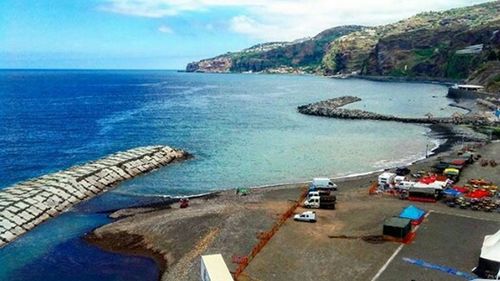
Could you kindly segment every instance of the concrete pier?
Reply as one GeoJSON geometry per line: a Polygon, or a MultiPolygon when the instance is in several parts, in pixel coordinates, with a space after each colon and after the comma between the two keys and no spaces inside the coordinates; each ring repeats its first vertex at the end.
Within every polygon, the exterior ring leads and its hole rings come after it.
{"type": "Polygon", "coordinates": [[[186,158],[187,154],[181,150],[173,149],[167,146],[150,146],[141,147],[117,153],[87,164],[70,168],[66,170],[46,175],[19,183],[0,191],[0,248],[49,218],[54,217],[80,202],[103,192],[123,181],[166,165],[173,161],[186,158]]]}

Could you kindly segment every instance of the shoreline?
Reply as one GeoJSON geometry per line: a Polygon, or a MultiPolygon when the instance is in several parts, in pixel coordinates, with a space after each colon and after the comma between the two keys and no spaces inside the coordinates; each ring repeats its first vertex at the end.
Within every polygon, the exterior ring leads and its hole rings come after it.
{"type": "MultiPolygon", "coordinates": [[[[173,211],[180,198],[190,198],[193,202],[202,201],[208,204],[216,202],[218,197],[224,197],[235,193],[236,187],[224,188],[204,193],[185,196],[168,196],[169,200],[154,204],[143,204],[129,208],[117,210],[109,215],[115,221],[99,227],[86,234],[82,238],[85,242],[96,246],[103,250],[125,255],[137,255],[152,259],[157,265],[161,275],[158,280],[164,280],[170,271],[169,264],[173,262],[174,266],[176,261],[172,261],[168,255],[168,247],[155,247],[156,240],[125,231],[130,227],[134,229],[133,224],[129,225],[119,232],[107,232],[102,230],[115,225],[119,225],[125,221],[133,220],[137,217],[143,217],[150,218],[162,213],[173,211]]],[[[462,144],[480,141],[472,135],[465,135],[452,124],[420,124],[430,130],[425,133],[432,140],[435,146],[429,149],[428,157],[418,155],[411,155],[411,160],[405,163],[393,165],[370,171],[349,174],[332,177],[335,182],[348,186],[358,182],[373,182],[381,171],[393,169],[397,166],[406,166],[415,171],[429,168],[431,163],[440,157],[451,154],[459,150],[462,144]]],[[[247,186],[251,193],[262,193],[276,191],[280,193],[306,186],[308,182],[299,180],[285,183],[276,183],[253,186],[247,186]]]]}
{"type": "MultiPolygon", "coordinates": [[[[400,77],[396,76],[384,76],[362,75],[349,75],[345,78],[339,78],[342,79],[361,79],[370,81],[381,82],[388,82],[411,83],[415,83],[436,84],[446,86],[450,86],[460,82],[460,80],[432,77],[414,77],[404,76],[400,77]]],[[[337,77],[331,77],[337,79],[337,77]]]]}
{"type": "MultiPolygon", "coordinates": [[[[396,165],[392,165],[374,170],[331,176],[329,177],[334,180],[354,179],[387,170],[394,169],[400,166],[409,166],[420,162],[443,153],[451,152],[462,140],[457,133],[450,129],[449,126],[441,124],[433,124],[431,125],[421,125],[429,128],[429,132],[425,134],[430,136],[435,142],[435,146],[429,150],[428,157],[422,156],[401,164],[396,165]],[[446,140],[440,144],[440,140],[446,140]],[[444,135],[446,137],[440,137],[444,135]],[[435,136],[430,135],[435,134],[435,136]]],[[[272,183],[257,185],[234,187],[224,187],[201,193],[181,195],[153,195],[125,194],[132,197],[155,198],[163,198],[164,202],[158,202],[144,203],[124,208],[113,209],[104,211],[101,213],[112,213],[123,209],[146,208],[154,208],[157,206],[163,206],[178,202],[182,198],[187,198],[192,199],[210,197],[218,193],[237,189],[238,188],[258,189],[265,188],[270,188],[278,186],[305,184],[309,183],[310,181],[299,179],[295,181],[272,183]]],[[[479,139],[469,138],[465,138],[465,143],[470,143],[479,142],[479,139]]]]}
{"type": "Polygon", "coordinates": [[[158,268],[159,275],[157,280],[160,281],[167,270],[166,263],[167,262],[162,254],[156,252],[148,249],[147,245],[142,236],[124,232],[118,234],[121,238],[116,240],[116,236],[102,239],[98,239],[93,232],[86,233],[82,238],[83,241],[106,251],[118,254],[132,256],[138,256],[148,258],[153,260],[158,268]],[[113,243],[102,243],[102,241],[113,241],[113,243]],[[127,249],[126,251],[122,249],[127,249]]]}
{"type": "MultiPolygon", "coordinates": [[[[162,253],[155,250],[153,246],[145,241],[144,237],[124,231],[113,235],[105,235],[100,237],[96,235],[96,231],[102,228],[116,223],[131,216],[140,215],[146,216],[155,214],[173,206],[181,197],[176,198],[172,197],[172,201],[168,203],[158,205],[153,207],[149,206],[141,206],[128,209],[122,209],[127,215],[116,218],[114,222],[100,227],[85,235],[82,239],[86,242],[96,246],[103,250],[125,255],[137,255],[149,258],[155,261],[160,271],[161,277],[158,279],[163,281],[162,276],[169,272],[168,264],[169,260],[162,253]],[[144,207],[148,207],[145,209],[140,209],[144,207]]],[[[462,138],[448,126],[437,125],[435,126],[428,126],[431,130],[430,134],[434,133],[438,136],[444,136],[446,141],[433,149],[428,157],[415,160],[403,166],[407,166],[412,170],[419,170],[429,168],[431,163],[440,157],[456,152],[461,149],[457,144],[462,138]]],[[[340,176],[332,178],[335,182],[346,185],[361,181],[371,182],[376,179],[376,175],[382,171],[394,169],[396,167],[390,167],[377,170],[340,176]]],[[[284,192],[307,185],[308,181],[302,182],[297,181],[288,183],[279,183],[247,187],[253,193],[269,192],[273,191],[284,192]]],[[[236,189],[231,188],[190,196],[183,196],[191,199],[200,200],[208,202],[212,199],[234,193],[236,189]]]]}

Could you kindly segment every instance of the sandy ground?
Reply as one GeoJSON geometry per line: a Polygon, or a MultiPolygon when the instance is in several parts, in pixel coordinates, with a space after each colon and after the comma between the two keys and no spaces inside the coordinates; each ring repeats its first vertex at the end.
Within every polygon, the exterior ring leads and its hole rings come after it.
{"type": "MultiPolygon", "coordinates": [[[[372,181],[376,180],[375,174],[339,180],[338,204],[336,210],[317,210],[318,222],[314,224],[288,220],[245,270],[242,280],[371,280],[400,245],[393,242],[373,244],[357,239],[328,238],[333,235],[360,236],[381,234],[383,219],[398,215],[401,210],[410,203],[433,212],[422,226],[422,233],[418,232],[414,244],[403,247],[409,255],[469,271],[476,262],[479,254],[478,245],[483,236],[497,229],[500,225],[500,214],[488,213],[448,207],[441,203],[416,203],[405,201],[386,195],[368,196],[368,189],[372,181]],[[452,258],[448,264],[443,262],[453,254],[443,235],[450,237],[454,247],[459,247],[463,262],[457,262],[452,258]],[[427,249],[444,248],[442,252],[428,254],[420,248],[427,249]],[[483,229],[472,237],[468,230],[483,229]],[[469,239],[474,239],[475,243],[460,243],[469,239]]],[[[180,210],[175,203],[171,209],[135,209],[122,212],[126,217],[97,229],[85,239],[106,249],[123,253],[146,255],[154,258],[164,271],[161,280],[199,280],[200,255],[205,254],[221,253],[231,271],[236,270],[236,264],[232,262],[232,256],[246,256],[257,242],[259,233],[270,229],[280,215],[290,207],[305,188],[306,184],[292,184],[252,190],[249,196],[237,196],[234,191],[221,192],[212,198],[193,199],[189,208],[180,210]]],[[[407,273],[405,280],[411,280],[412,276],[425,276],[414,280],[432,280],[431,275],[413,275],[421,271],[417,266],[401,264],[401,256],[396,258],[378,280],[404,280],[397,278],[398,274],[407,273]]],[[[466,170],[462,179],[484,177],[500,184],[500,167],[481,167],[477,163],[466,170]]],[[[500,143],[495,143],[478,149],[484,158],[500,160],[500,143]]],[[[426,169],[438,159],[432,157],[412,166],[412,171],[426,169]]]]}

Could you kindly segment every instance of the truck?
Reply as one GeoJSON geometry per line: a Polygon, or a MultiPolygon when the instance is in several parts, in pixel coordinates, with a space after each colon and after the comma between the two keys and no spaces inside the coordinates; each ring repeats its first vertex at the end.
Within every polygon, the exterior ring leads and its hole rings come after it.
{"type": "Polygon", "coordinates": [[[396,188],[400,190],[401,191],[405,190],[407,191],[416,184],[416,182],[403,180],[397,183],[396,188]]]}
{"type": "Polygon", "coordinates": [[[306,199],[302,205],[306,208],[314,208],[331,209],[335,209],[336,201],[336,196],[332,194],[326,195],[321,194],[319,191],[313,191],[308,194],[308,195],[306,199]]]}
{"type": "Polygon", "coordinates": [[[378,184],[380,188],[385,189],[394,187],[394,180],[397,175],[394,173],[388,172],[384,172],[378,176],[378,184]]]}

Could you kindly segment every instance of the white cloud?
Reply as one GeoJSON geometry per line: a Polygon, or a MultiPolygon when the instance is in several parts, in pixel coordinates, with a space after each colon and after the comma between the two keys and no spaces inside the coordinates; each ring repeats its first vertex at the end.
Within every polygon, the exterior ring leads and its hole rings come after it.
{"type": "Polygon", "coordinates": [[[180,16],[184,13],[198,11],[208,11],[213,8],[229,7],[241,9],[240,13],[227,20],[230,30],[259,39],[276,41],[281,40],[291,40],[314,35],[325,29],[335,26],[349,24],[376,25],[393,22],[423,11],[440,10],[486,2],[486,0],[379,0],[375,1],[357,0],[110,0],[100,8],[108,11],[128,15],[157,18],[172,16],[180,16]]]}
{"type": "Polygon", "coordinates": [[[171,34],[175,32],[168,26],[164,25],[161,26],[160,27],[159,26],[158,31],[162,33],[166,33],[171,34]]]}

